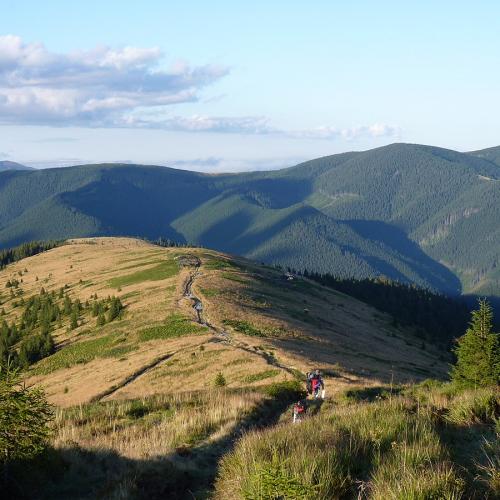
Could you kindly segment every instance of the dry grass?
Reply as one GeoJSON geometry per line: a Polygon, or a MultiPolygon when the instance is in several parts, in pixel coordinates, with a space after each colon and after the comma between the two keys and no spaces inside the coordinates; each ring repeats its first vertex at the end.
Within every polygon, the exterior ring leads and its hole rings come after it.
{"type": "Polygon", "coordinates": [[[56,435],[54,445],[58,448],[73,447],[77,445],[88,450],[112,450],[124,457],[135,459],[142,459],[168,456],[180,449],[196,446],[203,442],[220,439],[230,433],[234,428],[264,397],[257,393],[233,393],[226,390],[212,390],[201,393],[183,393],[157,396],[138,400],[115,401],[101,404],[92,404],[57,410],[55,422],[56,435]]]}
{"type": "MultiPolygon", "coordinates": [[[[97,329],[94,317],[83,317],[83,325],[68,333],[66,325],[52,333],[61,352],[35,366],[28,383],[43,384],[51,402],[65,406],[84,402],[117,383],[163,354],[187,350],[179,356],[189,357],[189,367],[185,367],[187,391],[201,389],[210,385],[215,373],[222,371],[230,387],[264,384],[258,374],[272,369],[259,354],[273,355],[278,362],[302,373],[318,366],[326,373],[328,393],[333,394],[353,383],[369,385],[391,378],[401,381],[439,374],[445,366],[430,347],[425,353],[403,332],[394,330],[387,318],[370,307],[355,300],[307,281],[285,282],[278,271],[253,264],[249,261],[201,249],[160,248],[132,238],[92,238],[79,240],[11,265],[0,273],[0,292],[9,278],[23,274],[21,286],[25,298],[38,293],[42,285],[48,292],[67,285],[70,296],[83,302],[95,294],[100,298],[118,294],[126,308],[122,319],[97,329]],[[199,343],[205,343],[207,351],[212,351],[213,332],[200,332],[193,323],[189,327],[189,318],[195,319],[191,301],[183,298],[184,284],[192,270],[184,267],[174,270],[176,257],[186,253],[199,256],[203,264],[193,287],[194,293],[203,298],[205,316],[211,323],[229,331],[234,341],[225,347],[219,357],[207,362],[196,350],[199,343]],[[120,339],[111,346],[108,358],[98,348],[107,339],[120,339]],[[170,318],[188,318],[174,328],[170,318]],[[82,356],[70,357],[70,348],[82,356]],[[256,336],[248,335],[248,331],[260,333],[256,336]]],[[[175,381],[174,370],[167,364],[161,364],[111,396],[126,398],[183,390],[175,381]]],[[[13,308],[11,299],[4,304],[9,322],[20,316],[21,308],[13,308]]],[[[276,378],[282,380],[291,377],[282,371],[276,378]]]]}

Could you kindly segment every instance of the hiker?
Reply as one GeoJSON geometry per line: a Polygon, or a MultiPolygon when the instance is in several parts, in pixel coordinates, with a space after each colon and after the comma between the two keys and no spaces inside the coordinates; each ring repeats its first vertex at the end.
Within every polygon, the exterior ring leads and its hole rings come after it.
{"type": "Polygon", "coordinates": [[[321,397],[323,400],[325,395],[324,383],[319,369],[316,369],[312,374],[310,380],[311,386],[311,390],[310,394],[312,393],[314,399],[321,397]]]}
{"type": "Polygon", "coordinates": [[[307,409],[305,401],[301,400],[301,401],[296,402],[293,407],[293,423],[296,423],[301,421],[303,417],[305,417],[306,413],[306,409],[307,409]]]}

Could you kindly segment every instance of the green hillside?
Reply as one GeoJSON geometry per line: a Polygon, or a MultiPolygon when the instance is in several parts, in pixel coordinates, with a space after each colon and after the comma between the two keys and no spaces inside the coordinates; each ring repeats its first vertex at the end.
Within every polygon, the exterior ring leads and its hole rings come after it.
{"type": "Polygon", "coordinates": [[[88,236],[121,235],[170,238],[176,241],[193,243],[271,263],[346,277],[362,278],[383,275],[395,280],[414,283],[451,293],[500,295],[500,231],[498,224],[500,217],[500,147],[468,154],[433,147],[405,144],[394,144],[365,152],[352,152],[316,159],[284,170],[226,175],[209,175],[162,167],[116,164],[91,165],[32,171],[12,171],[0,173],[0,247],[10,247],[26,241],[88,236]]]}

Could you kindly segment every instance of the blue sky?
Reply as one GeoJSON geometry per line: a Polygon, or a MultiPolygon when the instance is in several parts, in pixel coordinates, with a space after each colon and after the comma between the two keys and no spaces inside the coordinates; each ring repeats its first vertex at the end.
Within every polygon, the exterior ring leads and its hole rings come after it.
{"type": "Polygon", "coordinates": [[[0,158],[41,166],[55,166],[86,162],[117,161],[164,164],[207,171],[277,168],[307,159],[348,150],[366,149],[394,142],[418,142],[468,151],[500,144],[500,3],[493,1],[398,2],[394,1],[239,2],[91,1],[0,1],[0,158]]]}

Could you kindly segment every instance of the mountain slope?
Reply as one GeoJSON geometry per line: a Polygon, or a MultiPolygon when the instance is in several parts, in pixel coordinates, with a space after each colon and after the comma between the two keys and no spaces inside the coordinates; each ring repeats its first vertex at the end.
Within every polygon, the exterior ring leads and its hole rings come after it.
{"type": "Polygon", "coordinates": [[[394,378],[401,381],[443,375],[448,368],[432,345],[421,351],[421,341],[409,332],[394,327],[390,317],[350,297],[306,280],[285,281],[277,270],[203,249],[160,248],[138,240],[122,238],[78,240],[10,265],[0,273],[0,290],[5,290],[9,280],[20,280],[12,295],[2,291],[0,299],[7,324],[19,323],[23,309],[18,297],[27,305],[32,297],[51,296],[63,308],[66,294],[74,304],[78,299],[82,305],[76,327],[69,327],[70,317],[64,316],[52,326],[57,352],[33,365],[28,373],[30,381],[45,386],[50,400],[64,406],[95,400],[126,399],[160,393],[175,393],[206,388],[212,385],[217,372],[223,372],[229,389],[294,379],[296,371],[304,372],[319,365],[325,373],[330,392],[352,383],[372,384],[394,378]],[[93,303],[110,295],[119,296],[126,309],[118,319],[100,326],[90,312],[93,303]],[[197,323],[192,294],[203,304],[201,324],[197,323]]]}
{"type": "Polygon", "coordinates": [[[0,175],[0,247],[12,246],[31,239],[121,235],[159,237],[203,245],[270,263],[358,278],[382,275],[451,293],[476,293],[500,295],[500,284],[497,269],[500,258],[500,234],[497,222],[500,218],[500,169],[485,152],[463,153],[433,147],[407,144],[394,144],[369,151],[348,153],[322,158],[279,171],[221,175],[208,175],[161,167],[129,165],[96,165],[28,172],[5,172],[0,175]]]}
{"type": "Polygon", "coordinates": [[[18,163],[17,162],[7,161],[3,160],[5,161],[0,161],[0,172],[6,171],[17,170],[34,170],[30,167],[28,167],[18,163]]]}
{"type": "Polygon", "coordinates": [[[488,160],[500,167],[500,147],[494,147],[481,150],[475,151],[468,153],[471,155],[488,160]]]}

